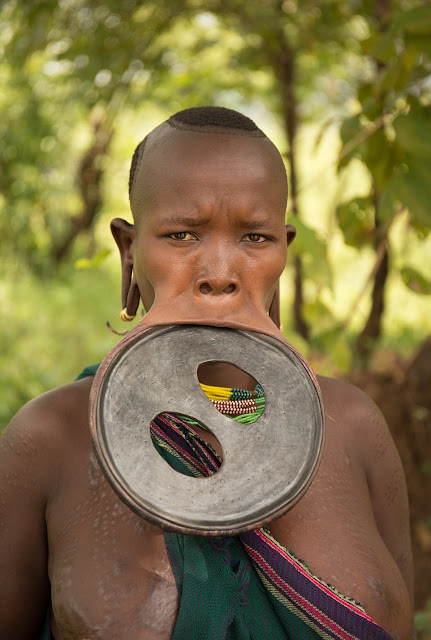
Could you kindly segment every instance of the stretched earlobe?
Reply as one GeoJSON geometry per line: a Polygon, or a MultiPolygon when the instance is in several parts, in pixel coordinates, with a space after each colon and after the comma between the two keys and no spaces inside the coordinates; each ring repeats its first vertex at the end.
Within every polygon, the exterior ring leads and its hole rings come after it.
{"type": "MultiPolygon", "coordinates": [[[[127,288],[125,303],[123,300],[123,308],[120,314],[120,318],[124,321],[131,322],[135,317],[139,306],[140,298],[140,293],[136,279],[132,275],[132,270],[131,270],[127,288]]],[[[125,292],[122,290],[122,297],[125,292]]]]}
{"type": "Polygon", "coordinates": [[[270,306],[269,311],[269,316],[280,330],[281,327],[280,308],[280,286],[278,280],[276,287],[270,306]]]}
{"type": "Polygon", "coordinates": [[[287,244],[288,246],[292,243],[296,236],[296,228],[292,225],[288,224],[290,225],[286,225],[286,232],[287,244]]]}

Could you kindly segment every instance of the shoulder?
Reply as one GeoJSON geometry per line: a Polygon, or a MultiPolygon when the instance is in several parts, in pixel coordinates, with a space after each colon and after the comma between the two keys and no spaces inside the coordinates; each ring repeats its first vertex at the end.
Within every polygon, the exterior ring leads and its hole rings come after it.
{"type": "Polygon", "coordinates": [[[374,493],[380,493],[382,488],[395,481],[399,487],[405,484],[403,467],[398,452],[388,425],[381,411],[372,399],[365,393],[355,386],[347,382],[318,376],[318,381],[321,389],[326,419],[326,431],[329,438],[332,432],[339,441],[347,444],[365,473],[373,497],[374,493]]]}
{"type": "Polygon", "coordinates": [[[5,430],[0,440],[0,457],[2,468],[9,467],[18,471],[22,465],[34,474],[35,482],[39,479],[42,484],[44,479],[50,483],[56,467],[61,461],[64,453],[71,444],[79,442],[88,431],[88,407],[92,378],[88,378],[60,387],[45,393],[32,400],[22,407],[5,430]]]}
{"type": "Polygon", "coordinates": [[[394,447],[391,435],[386,421],[377,405],[367,394],[355,386],[347,382],[326,377],[318,376],[318,380],[322,395],[328,431],[335,431],[338,437],[349,442],[355,449],[358,458],[368,475],[377,460],[378,455],[385,452],[388,447],[394,447]]]}
{"type": "Polygon", "coordinates": [[[93,378],[89,377],[57,388],[47,392],[35,398],[22,407],[12,420],[5,433],[18,430],[29,432],[40,435],[52,435],[56,432],[60,432],[71,425],[75,425],[88,411],[89,396],[93,378]]]}
{"type": "Polygon", "coordinates": [[[375,404],[368,395],[352,384],[343,380],[336,379],[322,376],[316,376],[321,390],[325,406],[333,408],[339,411],[346,410],[362,411],[372,408],[378,410],[375,404]]]}

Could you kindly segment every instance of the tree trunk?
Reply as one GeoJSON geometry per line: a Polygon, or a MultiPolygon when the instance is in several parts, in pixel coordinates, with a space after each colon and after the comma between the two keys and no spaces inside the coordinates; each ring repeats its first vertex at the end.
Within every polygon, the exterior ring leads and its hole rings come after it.
{"type": "Polygon", "coordinates": [[[102,206],[103,200],[101,185],[104,172],[102,160],[107,154],[113,133],[111,129],[104,126],[101,117],[93,123],[93,140],[90,147],[82,159],[79,167],[77,179],[82,199],[82,209],[79,215],[73,218],[68,232],[52,250],[53,261],[57,265],[63,261],[71,249],[78,236],[83,232],[91,229],[102,206]]]}
{"type": "MultiPolygon", "coordinates": [[[[383,255],[376,273],[373,285],[371,309],[367,320],[362,330],[356,339],[354,349],[357,361],[361,365],[366,365],[369,359],[377,341],[380,336],[383,316],[385,307],[384,297],[389,269],[389,241],[387,238],[383,255]]],[[[379,0],[375,6],[375,13],[377,21],[379,25],[379,31],[382,33],[387,30],[390,14],[391,4],[391,0],[379,0]]],[[[373,185],[373,201],[375,213],[375,232],[376,240],[374,245],[377,253],[382,235],[381,224],[377,216],[378,207],[380,196],[374,183],[373,185]]],[[[376,61],[377,68],[381,71],[385,65],[380,61],[376,61]]]]}
{"type": "MultiPolygon", "coordinates": [[[[295,58],[294,53],[287,44],[284,36],[280,33],[280,52],[278,58],[275,62],[275,71],[279,78],[281,85],[284,124],[288,145],[287,157],[289,165],[289,194],[292,212],[299,217],[299,211],[297,197],[298,193],[297,182],[297,173],[295,147],[297,128],[297,108],[294,88],[295,76],[295,58]]],[[[301,257],[296,256],[294,263],[294,298],[293,311],[294,329],[308,342],[310,335],[310,329],[304,317],[303,310],[304,301],[303,296],[303,269],[301,257]]]]}
{"type": "Polygon", "coordinates": [[[410,359],[406,368],[406,378],[409,384],[414,387],[417,391],[425,396],[429,391],[431,387],[431,336],[430,336],[422,342],[410,359]]]}
{"type": "Polygon", "coordinates": [[[374,281],[372,293],[372,300],[371,309],[365,325],[355,342],[355,352],[361,365],[366,364],[374,348],[375,344],[381,333],[382,319],[385,307],[384,295],[389,269],[389,257],[388,248],[385,247],[383,256],[377,271],[374,281]]]}

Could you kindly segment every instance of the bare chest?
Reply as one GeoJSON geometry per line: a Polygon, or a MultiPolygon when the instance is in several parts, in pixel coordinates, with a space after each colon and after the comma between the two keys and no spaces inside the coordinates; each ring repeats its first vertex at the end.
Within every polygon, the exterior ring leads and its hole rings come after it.
{"type": "Polygon", "coordinates": [[[177,588],[165,547],[163,533],[131,512],[115,495],[104,478],[92,454],[87,465],[75,470],[74,482],[60,491],[48,510],[49,570],[52,593],[52,625],[56,640],[112,640],[124,637],[132,640],[144,638],[162,640],[171,637],[178,606],[177,588]]]}
{"type": "MultiPolygon", "coordinates": [[[[67,475],[48,509],[49,569],[52,592],[53,631],[57,640],[111,640],[126,637],[130,640],[154,639],[163,640],[171,637],[179,605],[176,586],[161,531],[132,513],[115,495],[104,478],[92,453],[67,475]]],[[[366,482],[346,451],[324,458],[320,469],[306,496],[285,516],[271,525],[271,531],[280,543],[306,562],[313,574],[362,604],[369,615],[397,638],[398,617],[408,615],[408,598],[398,569],[378,534],[372,512],[366,482]]]]}
{"type": "Polygon", "coordinates": [[[397,565],[379,533],[374,516],[366,477],[352,452],[347,447],[328,442],[320,468],[309,490],[297,505],[283,517],[270,525],[270,530],[277,540],[305,562],[313,575],[330,585],[343,595],[357,601],[374,620],[396,639],[407,637],[405,629],[410,627],[411,613],[408,592],[403,578],[397,565]]]}

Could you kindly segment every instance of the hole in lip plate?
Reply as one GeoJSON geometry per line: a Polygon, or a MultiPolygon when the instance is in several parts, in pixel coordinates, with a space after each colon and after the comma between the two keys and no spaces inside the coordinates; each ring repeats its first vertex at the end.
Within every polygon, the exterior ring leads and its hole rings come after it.
{"type": "Polygon", "coordinates": [[[163,412],[154,417],[150,425],[150,433],[152,443],[157,452],[172,469],[183,475],[199,478],[212,476],[218,472],[223,462],[222,448],[219,441],[209,428],[198,422],[193,417],[174,413],[163,412]]]}
{"type": "Polygon", "coordinates": [[[246,371],[227,361],[212,360],[199,364],[197,371],[197,377],[204,393],[218,411],[237,422],[246,423],[254,423],[264,411],[265,401],[263,388],[255,378],[246,371]]]}

